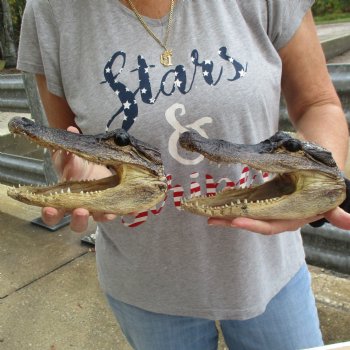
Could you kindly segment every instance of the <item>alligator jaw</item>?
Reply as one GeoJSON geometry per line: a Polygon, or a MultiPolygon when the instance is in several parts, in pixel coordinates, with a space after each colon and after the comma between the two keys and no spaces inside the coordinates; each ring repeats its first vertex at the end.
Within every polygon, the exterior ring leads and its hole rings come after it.
{"type": "Polygon", "coordinates": [[[164,198],[167,188],[162,161],[158,150],[134,138],[121,129],[98,135],[84,135],[72,133],[67,131],[38,125],[28,119],[15,117],[9,123],[9,129],[11,133],[25,136],[42,147],[58,152],[67,152],[78,156],[89,162],[105,165],[111,169],[114,175],[103,179],[88,181],[65,181],[56,185],[39,187],[25,186],[8,190],[8,196],[31,205],[44,206],[52,206],[58,208],[64,208],[69,210],[80,207],[93,211],[112,212],[118,215],[122,215],[149,209],[164,198]]]}
{"type": "Polygon", "coordinates": [[[195,131],[183,133],[180,139],[181,146],[191,151],[199,152],[212,161],[216,161],[220,164],[243,163],[256,169],[276,173],[275,178],[261,185],[243,189],[229,188],[213,196],[194,197],[182,201],[182,208],[192,213],[212,217],[228,218],[243,217],[266,220],[275,219],[297,219],[311,217],[325,212],[341,204],[345,197],[345,182],[329,152],[318,146],[295,139],[285,133],[278,133],[269,139],[256,145],[242,145],[234,144],[221,140],[209,140],[202,137],[195,131]]]}

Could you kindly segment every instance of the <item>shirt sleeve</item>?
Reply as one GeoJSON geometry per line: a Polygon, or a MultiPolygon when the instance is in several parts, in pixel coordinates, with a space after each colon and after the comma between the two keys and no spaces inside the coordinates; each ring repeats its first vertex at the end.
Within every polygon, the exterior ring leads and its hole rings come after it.
{"type": "Polygon", "coordinates": [[[58,28],[49,0],[28,0],[24,12],[22,22],[18,53],[17,69],[36,74],[41,74],[45,75],[49,91],[58,96],[64,96],[61,75],[59,55],[59,43],[60,37],[58,28]]]}
{"type": "Polygon", "coordinates": [[[267,29],[269,37],[275,48],[278,50],[285,46],[291,39],[299,27],[306,12],[310,9],[314,2],[314,0],[266,0],[267,6],[267,29]]]}

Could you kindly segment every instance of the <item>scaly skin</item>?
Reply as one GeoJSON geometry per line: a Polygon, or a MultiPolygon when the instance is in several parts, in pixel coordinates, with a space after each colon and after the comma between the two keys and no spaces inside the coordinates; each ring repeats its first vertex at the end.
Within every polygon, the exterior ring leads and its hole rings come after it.
{"type": "Polygon", "coordinates": [[[8,195],[15,199],[28,204],[37,206],[63,208],[69,210],[77,208],[85,208],[91,211],[108,212],[120,215],[146,210],[152,207],[164,198],[167,190],[167,183],[162,162],[159,151],[148,144],[144,143],[129,135],[122,128],[104,134],[94,135],[84,135],[72,133],[67,131],[38,125],[29,119],[15,117],[9,123],[9,129],[11,133],[25,136],[31,141],[51,150],[68,152],[76,155],[88,161],[109,167],[115,175],[103,179],[90,181],[65,181],[55,185],[41,187],[25,186],[8,189],[8,195]]]}
{"type": "Polygon", "coordinates": [[[194,131],[181,134],[180,145],[187,150],[200,153],[210,160],[221,164],[240,163],[246,164],[253,168],[277,174],[275,178],[261,185],[245,189],[228,188],[212,197],[199,197],[183,200],[182,205],[183,209],[192,213],[205,216],[232,219],[236,217],[245,217],[264,220],[279,219],[299,219],[312,217],[326,212],[336,207],[343,202],[346,196],[346,188],[345,181],[330,152],[314,144],[301,141],[292,137],[288,133],[278,132],[267,140],[255,145],[245,145],[235,144],[222,140],[204,138],[194,131]]]}

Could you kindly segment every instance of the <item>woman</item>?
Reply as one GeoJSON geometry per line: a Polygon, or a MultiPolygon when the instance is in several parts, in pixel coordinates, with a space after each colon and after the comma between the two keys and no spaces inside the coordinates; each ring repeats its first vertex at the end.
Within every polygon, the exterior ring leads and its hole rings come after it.
{"type": "MultiPolygon", "coordinates": [[[[226,185],[247,184],[262,177],[244,168],[217,168],[196,154],[189,154],[180,148],[177,141],[182,131],[194,129],[209,138],[219,138],[238,143],[256,143],[269,137],[278,129],[280,92],[284,94],[293,126],[303,137],[330,149],[340,168],[344,168],[348,138],[346,121],[336,94],[329,78],[311,14],[312,0],[260,1],[208,0],[105,0],[29,0],[24,14],[18,64],[19,69],[36,73],[39,89],[50,126],[93,134],[121,126],[134,136],[161,149],[169,186],[168,198],[155,209],[132,217],[116,218],[112,213],[91,213],[81,208],[73,210],[71,228],[77,232],[85,231],[90,213],[99,224],[96,246],[99,277],[103,289],[127,339],[136,350],[178,349],[204,350],[217,348],[217,332],[214,320],[219,320],[229,349],[295,349],[322,345],[322,340],[299,230],[301,226],[316,219],[262,221],[243,218],[231,220],[207,219],[177,210],[177,204],[181,196],[213,193],[226,185]]],[[[54,160],[65,178],[94,178],[108,176],[110,170],[97,166],[83,167],[79,159],[64,155],[54,160]]],[[[337,208],[323,215],[334,225],[350,229],[350,215],[337,208]]],[[[43,220],[54,225],[64,213],[53,208],[43,208],[43,220]]]]}

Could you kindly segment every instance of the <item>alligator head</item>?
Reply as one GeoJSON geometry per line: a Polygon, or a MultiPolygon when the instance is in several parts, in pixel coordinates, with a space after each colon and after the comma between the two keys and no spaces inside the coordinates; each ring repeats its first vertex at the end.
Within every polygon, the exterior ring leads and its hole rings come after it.
{"type": "Polygon", "coordinates": [[[12,198],[32,205],[71,209],[82,207],[92,211],[112,212],[121,215],[148,209],[164,198],[167,190],[167,184],[161,157],[159,151],[147,144],[136,139],[121,129],[114,130],[103,134],[93,135],[85,135],[72,133],[64,130],[41,126],[28,119],[16,117],[9,122],[10,133],[23,135],[43,147],[51,150],[68,152],[76,155],[90,162],[104,165],[110,168],[115,175],[102,179],[90,181],[65,181],[56,185],[39,187],[27,186],[9,189],[8,194],[12,198]]]}
{"type": "Polygon", "coordinates": [[[180,145],[187,150],[200,153],[210,160],[220,164],[243,163],[253,168],[276,174],[273,179],[257,186],[241,189],[229,188],[213,196],[196,197],[184,200],[181,205],[183,209],[196,214],[213,217],[232,218],[241,216],[257,219],[297,219],[311,217],[325,212],[337,206],[344,201],[346,194],[345,182],[330,152],[319,146],[311,143],[298,140],[283,132],[278,132],[270,138],[260,143],[252,145],[235,144],[219,139],[206,139],[194,131],[182,133],[180,140],[180,145]]]}

